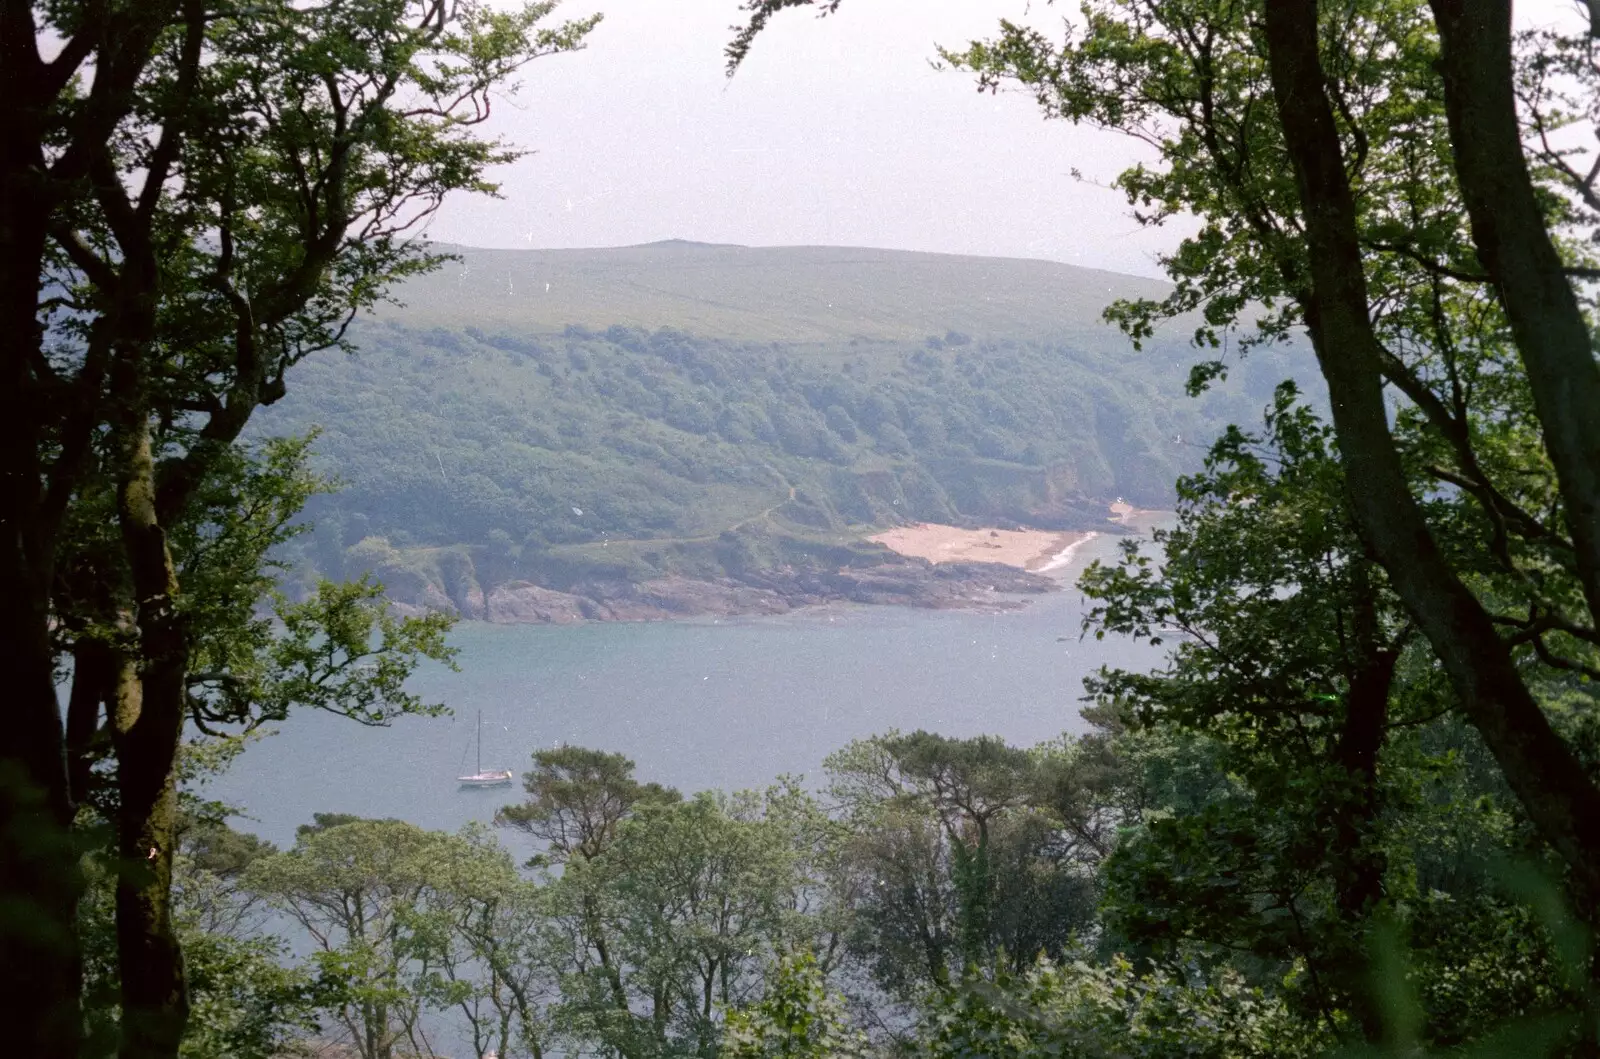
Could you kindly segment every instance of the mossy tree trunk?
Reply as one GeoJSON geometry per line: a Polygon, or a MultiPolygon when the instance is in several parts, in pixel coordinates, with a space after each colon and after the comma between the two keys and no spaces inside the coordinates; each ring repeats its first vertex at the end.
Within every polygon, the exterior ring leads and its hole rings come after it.
{"type": "Polygon", "coordinates": [[[128,405],[119,419],[117,513],[136,602],[137,654],[121,661],[111,722],[119,792],[116,825],[119,862],[116,903],[122,1034],[119,1059],[170,1059],[176,1055],[187,1023],[188,1003],[181,952],[171,916],[171,883],[177,816],[176,764],[186,715],[189,639],[178,606],[178,577],[158,510],[152,433],[136,359],[131,355],[116,376],[128,405]]]}

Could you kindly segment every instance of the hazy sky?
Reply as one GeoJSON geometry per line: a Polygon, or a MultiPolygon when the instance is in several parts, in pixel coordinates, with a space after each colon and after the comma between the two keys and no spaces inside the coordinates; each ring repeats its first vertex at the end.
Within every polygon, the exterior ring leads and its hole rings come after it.
{"type": "MultiPolygon", "coordinates": [[[[480,246],[549,248],[624,245],[671,238],[756,245],[833,244],[1050,259],[1144,275],[1159,275],[1154,254],[1175,242],[1178,232],[1139,229],[1119,193],[1072,178],[1071,169],[1104,184],[1137,155],[1134,143],[1115,134],[1043,120],[1032,100],[1019,94],[979,95],[969,75],[930,69],[936,42],[954,46],[989,34],[1002,16],[1050,28],[1077,5],[1021,0],[848,0],[837,14],[821,20],[803,9],[776,17],[745,66],[731,82],[723,77],[722,50],[738,17],[737,0],[570,0],[557,11],[569,17],[600,9],[606,16],[585,51],[531,64],[520,95],[499,107],[494,129],[537,153],[499,172],[506,199],[459,198],[448,205],[430,230],[435,239],[480,246]]],[[[1524,8],[1549,13],[1571,9],[1571,0],[1546,0],[1524,8]]]]}
{"type": "Polygon", "coordinates": [[[1044,258],[1155,276],[1154,251],[1173,237],[1138,230],[1117,193],[1073,180],[1074,166],[1091,179],[1108,180],[1134,155],[1126,138],[1042,120],[1032,100],[1018,95],[978,95],[969,76],[930,69],[935,43],[957,44],[987,34],[1001,16],[1055,25],[1058,10],[1017,0],[852,0],[826,20],[798,10],[775,19],[744,68],[730,81],[723,76],[722,49],[738,16],[736,0],[570,0],[559,10],[571,16],[600,9],[606,16],[584,52],[542,60],[529,67],[522,92],[497,114],[496,131],[538,152],[499,173],[505,200],[459,199],[449,205],[430,230],[436,239],[497,248],[623,245],[672,238],[757,245],[833,244],[1044,258]]]}

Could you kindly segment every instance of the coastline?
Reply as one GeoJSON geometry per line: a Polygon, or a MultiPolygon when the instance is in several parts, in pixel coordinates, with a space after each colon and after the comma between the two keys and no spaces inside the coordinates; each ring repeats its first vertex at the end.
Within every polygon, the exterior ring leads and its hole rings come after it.
{"type": "Polygon", "coordinates": [[[1075,535],[1076,538],[1065,544],[1063,548],[1042,565],[1036,568],[1036,572],[1048,575],[1070,567],[1079,549],[1102,535],[1097,531],[1089,531],[1085,533],[1075,535]]]}
{"type": "Polygon", "coordinates": [[[453,612],[468,620],[484,620],[496,624],[566,624],[779,614],[827,603],[889,604],[926,609],[1012,610],[1026,605],[1019,597],[1057,591],[1062,587],[1059,578],[1003,564],[959,561],[937,564],[925,560],[892,555],[876,565],[813,570],[782,569],[707,579],[670,575],[637,582],[620,579],[590,578],[557,590],[525,581],[512,581],[449,596],[441,586],[429,585],[412,598],[391,599],[391,608],[406,616],[441,610],[453,612]]]}
{"type": "Polygon", "coordinates": [[[714,578],[668,574],[640,581],[606,576],[581,577],[558,588],[520,579],[481,585],[472,577],[446,584],[435,578],[421,579],[390,595],[391,608],[404,616],[444,610],[467,620],[503,624],[569,624],[769,616],[830,604],[886,604],[922,609],[1013,610],[1027,605],[1026,597],[1069,588],[1070,574],[1085,546],[1101,538],[1134,531],[1162,512],[1140,510],[1119,501],[1108,518],[1118,529],[1072,531],[959,527],[925,522],[898,526],[864,538],[883,547],[883,558],[865,564],[829,567],[755,569],[714,578]]]}

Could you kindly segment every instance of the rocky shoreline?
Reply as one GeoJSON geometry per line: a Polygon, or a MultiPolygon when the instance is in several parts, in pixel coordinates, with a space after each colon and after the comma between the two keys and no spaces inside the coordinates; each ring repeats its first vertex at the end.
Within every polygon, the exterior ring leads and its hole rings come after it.
{"type": "Polygon", "coordinates": [[[464,618],[502,624],[573,624],[591,621],[646,621],[682,618],[781,614],[802,607],[831,603],[893,604],[934,609],[1016,609],[1026,604],[1004,596],[1038,594],[1059,590],[1061,583],[1054,578],[994,563],[978,562],[934,562],[906,557],[875,565],[831,570],[778,570],[705,580],[672,575],[640,582],[598,578],[581,581],[561,592],[526,581],[511,581],[483,589],[475,585],[455,600],[430,583],[413,598],[391,598],[395,611],[406,615],[441,610],[457,613],[464,618]]]}

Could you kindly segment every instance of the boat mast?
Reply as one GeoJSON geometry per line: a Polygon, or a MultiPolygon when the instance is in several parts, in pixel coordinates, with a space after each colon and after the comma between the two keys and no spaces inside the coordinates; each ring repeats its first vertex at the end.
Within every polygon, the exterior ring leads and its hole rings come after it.
{"type": "Polygon", "coordinates": [[[483,770],[481,764],[481,708],[478,712],[477,723],[477,765],[476,770],[477,774],[481,775],[483,770]]]}

